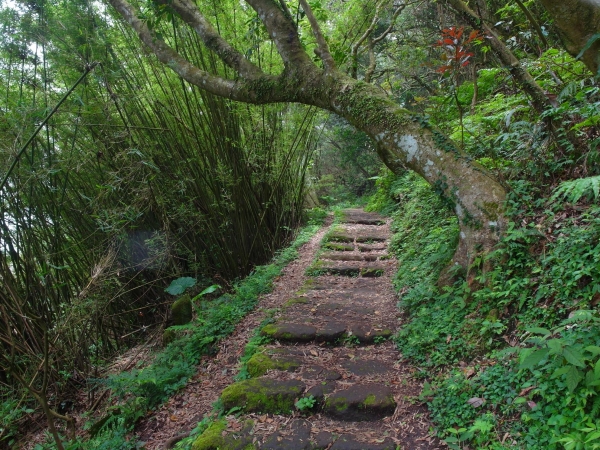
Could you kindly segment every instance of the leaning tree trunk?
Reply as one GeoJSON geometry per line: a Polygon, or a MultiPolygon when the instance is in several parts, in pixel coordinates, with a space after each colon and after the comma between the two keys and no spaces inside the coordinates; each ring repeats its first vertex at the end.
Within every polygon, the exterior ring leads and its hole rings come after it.
{"type": "Polygon", "coordinates": [[[503,209],[506,192],[502,185],[482,167],[461,151],[448,139],[433,127],[423,118],[415,116],[386,97],[375,86],[355,80],[339,72],[322,76],[316,73],[309,77],[310,83],[304,86],[302,102],[330,110],[345,118],[358,129],[367,133],[376,143],[379,156],[394,173],[407,168],[419,173],[453,208],[459,221],[460,233],[459,244],[452,262],[467,267],[478,253],[490,250],[497,242],[506,224],[503,209]]]}
{"type": "Polygon", "coordinates": [[[189,82],[216,95],[248,103],[297,102],[330,110],[345,118],[357,128],[367,133],[377,144],[378,154],[388,167],[396,172],[405,167],[414,170],[423,177],[453,206],[460,223],[460,240],[453,262],[467,268],[478,253],[489,249],[497,243],[506,223],[503,213],[505,190],[488,172],[469,158],[423,118],[412,115],[385,96],[376,87],[349,77],[336,68],[325,38],[306,0],[298,0],[309,21],[318,46],[316,52],[323,64],[323,68],[318,67],[306,52],[299,38],[297,27],[283,0],[245,0],[254,9],[274,42],[286,68],[280,75],[266,74],[225,40],[211,24],[193,0],[155,0],[173,11],[198,34],[206,46],[237,74],[236,79],[226,79],[206,72],[191,64],[146,25],[135,8],[125,0],[107,0],[135,30],[144,44],[152,50],[159,60],[189,82]]]}

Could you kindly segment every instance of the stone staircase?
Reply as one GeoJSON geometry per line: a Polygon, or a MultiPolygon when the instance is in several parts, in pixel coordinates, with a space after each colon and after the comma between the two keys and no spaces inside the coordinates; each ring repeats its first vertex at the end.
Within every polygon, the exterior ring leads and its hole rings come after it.
{"type": "Polygon", "coordinates": [[[261,347],[247,363],[249,379],[234,383],[223,390],[220,400],[225,410],[240,413],[214,423],[195,441],[194,450],[217,449],[366,450],[425,449],[443,448],[436,439],[429,436],[425,409],[417,399],[421,386],[412,375],[412,369],[401,362],[391,338],[398,327],[396,300],[390,281],[396,271],[395,261],[389,258],[386,250],[390,232],[388,223],[380,216],[351,208],[344,211],[341,225],[334,226],[322,241],[320,254],[308,272],[311,276],[299,291],[289,293],[289,298],[271,322],[259,331],[268,343],[261,347]]]}

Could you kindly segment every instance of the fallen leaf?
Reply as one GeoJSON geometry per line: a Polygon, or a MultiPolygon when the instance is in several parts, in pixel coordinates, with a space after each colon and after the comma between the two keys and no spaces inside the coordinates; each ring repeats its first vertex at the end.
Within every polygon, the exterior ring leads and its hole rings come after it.
{"type": "Polygon", "coordinates": [[[171,415],[170,418],[170,420],[174,422],[177,421],[178,421],[178,420],[177,416],[173,415],[171,415]]]}
{"type": "Polygon", "coordinates": [[[466,367],[468,368],[463,369],[463,374],[467,380],[468,379],[471,378],[475,373],[475,372],[474,368],[470,367],[466,367]]]}
{"type": "Polygon", "coordinates": [[[530,408],[530,409],[534,409],[537,405],[536,403],[532,401],[528,401],[527,403],[530,408]]]}
{"type": "Polygon", "coordinates": [[[524,388],[523,388],[518,395],[518,396],[522,396],[521,397],[526,395],[532,390],[536,388],[538,386],[532,386],[524,388]]]}
{"type": "Polygon", "coordinates": [[[315,350],[310,350],[311,355],[316,356],[314,357],[318,356],[318,354],[315,350]]]}
{"type": "Polygon", "coordinates": [[[449,334],[446,339],[446,342],[447,344],[450,343],[450,342],[452,338],[451,334],[450,336],[449,334]]]}
{"type": "Polygon", "coordinates": [[[474,397],[470,399],[466,402],[475,408],[477,408],[481,406],[485,403],[485,400],[482,398],[474,397]]]}

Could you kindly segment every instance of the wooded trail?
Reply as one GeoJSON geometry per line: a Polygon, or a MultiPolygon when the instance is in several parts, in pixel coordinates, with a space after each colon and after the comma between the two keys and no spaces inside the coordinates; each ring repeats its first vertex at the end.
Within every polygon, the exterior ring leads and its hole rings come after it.
{"type": "Polygon", "coordinates": [[[343,211],[341,223],[320,231],[300,251],[300,258],[289,265],[276,283],[273,292],[261,300],[257,309],[244,320],[231,338],[223,342],[217,356],[203,360],[197,375],[183,391],[177,394],[154,415],[144,420],[138,429],[148,449],[168,448],[173,445],[177,436],[191,429],[205,415],[211,413],[211,404],[219,398],[224,410],[233,414],[213,423],[194,443],[193,449],[286,449],[377,450],[446,448],[430,434],[431,425],[426,409],[418,399],[422,385],[413,376],[413,369],[403,362],[391,339],[401,324],[392,283],[397,265],[386,250],[390,232],[389,222],[377,214],[352,209],[343,211]],[[243,365],[239,359],[250,340],[252,356],[243,365]],[[248,379],[235,381],[234,376],[241,369],[248,379]]]}

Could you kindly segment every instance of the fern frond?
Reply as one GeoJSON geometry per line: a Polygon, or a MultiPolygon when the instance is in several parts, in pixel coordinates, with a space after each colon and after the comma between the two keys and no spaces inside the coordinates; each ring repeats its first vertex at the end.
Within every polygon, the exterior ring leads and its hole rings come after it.
{"type": "Polygon", "coordinates": [[[550,199],[551,202],[555,202],[561,198],[571,203],[575,203],[580,200],[584,196],[593,201],[600,199],[600,176],[593,176],[574,180],[564,181],[559,185],[550,199]]]}

